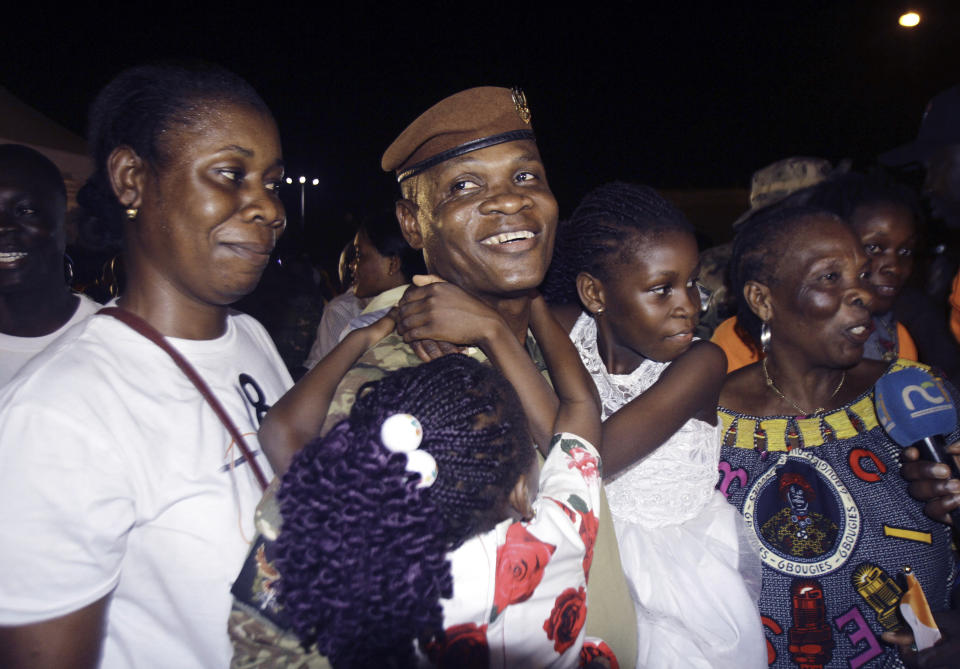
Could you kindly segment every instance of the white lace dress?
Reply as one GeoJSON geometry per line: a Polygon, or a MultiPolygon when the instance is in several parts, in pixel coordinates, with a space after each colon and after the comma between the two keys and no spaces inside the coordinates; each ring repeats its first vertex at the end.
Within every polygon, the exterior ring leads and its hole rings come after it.
{"type": "MultiPolygon", "coordinates": [[[[760,561],[748,538],[742,518],[715,487],[718,477],[720,427],[692,418],[651,454],[605,483],[605,487],[620,548],[622,563],[638,613],[638,667],[648,669],[742,667],[767,667],[766,646],[756,602],[760,587],[760,561]]],[[[646,360],[629,375],[609,374],[598,353],[595,320],[583,312],[569,334],[599,391],[604,420],[654,384],[669,364],[646,360]]]]}

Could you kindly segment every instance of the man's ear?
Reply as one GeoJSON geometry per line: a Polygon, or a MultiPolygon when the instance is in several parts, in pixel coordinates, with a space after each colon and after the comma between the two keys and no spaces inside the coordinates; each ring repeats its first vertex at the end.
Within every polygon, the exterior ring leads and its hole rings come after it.
{"type": "Polygon", "coordinates": [[[580,299],[587,311],[594,315],[602,313],[605,308],[605,296],[602,281],[586,272],[580,272],[576,278],[577,291],[580,299]]]}
{"type": "Polygon", "coordinates": [[[531,502],[531,496],[528,482],[528,478],[526,474],[522,474],[509,494],[508,498],[508,502],[513,509],[517,512],[522,520],[531,520],[534,516],[534,511],[531,502]]]}
{"type": "Polygon", "coordinates": [[[423,250],[423,237],[420,228],[418,218],[418,207],[413,201],[406,199],[402,199],[396,202],[395,209],[395,214],[400,226],[402,234],[409,245],[414,249],[419,250],[423,250]]]}
{"type": "Polygon", "coordinates": [[[747,304],[753,313],[764,322],[768,322],[773,316],[773,308],[769,286],[750,279],[744,286],[743,293],[747,304]]]}
{"type": "Polygon", "coordinates": [[[122,206],[129,208],[138,208],[142,205],[144,185],[147,167],[145,163],[131,147],[122,145],[113,150],[107,159],[106,165],[108,178],[113,191],[122,206]]]}
{"type": "Polygon", "coordinates": [[[399,272],[401,268],[401,260],[399,256],[388,256],[388,264],[387,271],[388,275],[393,275],[399,272]]]}

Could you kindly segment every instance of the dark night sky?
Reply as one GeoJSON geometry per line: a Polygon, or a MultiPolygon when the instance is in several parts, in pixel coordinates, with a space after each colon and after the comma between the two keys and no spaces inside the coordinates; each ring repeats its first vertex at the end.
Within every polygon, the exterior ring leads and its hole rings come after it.
{"type": "Polygon", "coordinates": [[[913,32],[897,27],[896,18],[908,4],[883,0],[794,1],[790,2],[579,3],[576,10],[545,9],[528,3],[497,11],[492,3],[349,4],[349,8],[321,12],[316,2],[303,9],[277,5],[219,5],[164,10],[147,20],[136,14],[148,3],[101,4],[97,14],[64,15],[45,10],[2,19],[0,83],[56,121],[82,133],[86,108],[98,88],[122,67],[161,57],[198,57],[217,62],[249,78],[274,110],[283,135],[288,174],[318,176],[323,186],[310,195],[307,208],[329,220],[394,197],[393,180],[379,171],[379,155],[397,133],[421,111],[444,96],[476,84],[521,85],[526,89],[551,182],[565,215],[589,188],[615,178],[640,181],[664,188],[746,186],[752,170],[787,155],[820,155],[835,161],[848,155],[863,165],[877,153],[914,137],[926,99],[960,79],[960,2],[919,0],[910,6],[926,18],[913,32]]]}

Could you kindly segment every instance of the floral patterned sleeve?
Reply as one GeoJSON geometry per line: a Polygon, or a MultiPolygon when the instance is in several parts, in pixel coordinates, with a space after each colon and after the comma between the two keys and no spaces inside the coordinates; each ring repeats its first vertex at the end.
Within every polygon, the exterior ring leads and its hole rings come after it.
{"type": "Polygon", "coordinates": [[[542,466],[534,519],[528,522],[504,521],[491,531],[473,538],[450,555],[454,580],[454,597],[443,601],[446,641],[427,650],[431,662],[441,666],[488,667],[538,666],[544,667],[617,666],[617,660],[608,646],[599,639],[585,640],[584,629],[587,607],[587,585],[597,529],[601,479],[600,457],[592,445],[575,435],[564,433],[553,436],[550,453],[542,466]]]}

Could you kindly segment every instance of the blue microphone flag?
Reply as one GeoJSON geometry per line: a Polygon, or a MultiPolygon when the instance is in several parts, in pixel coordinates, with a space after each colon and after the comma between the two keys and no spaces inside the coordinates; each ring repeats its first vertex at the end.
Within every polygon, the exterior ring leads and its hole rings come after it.
{"type": "Polygon", "coordinates": [[[957,413],[953,402],[943,383],[924,370],[916,367],[909,367],[887,374],[878,380],[875,386],[875,404],[878,420],[892,439],[904,448],[932,436],[949,434],[957,427],[957,413]]]}

